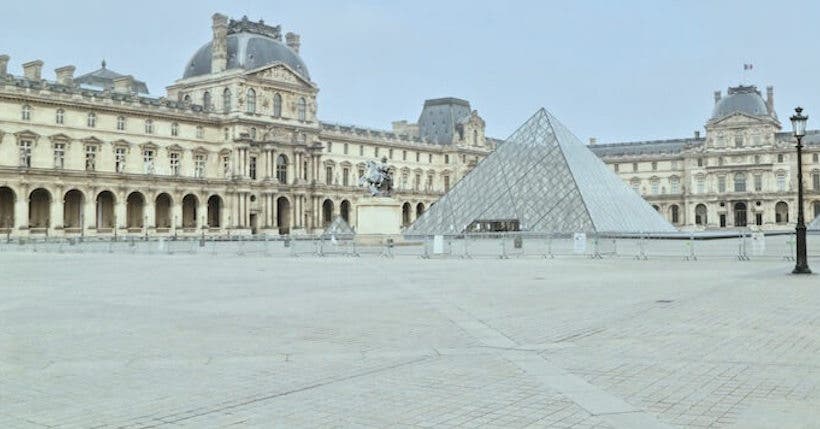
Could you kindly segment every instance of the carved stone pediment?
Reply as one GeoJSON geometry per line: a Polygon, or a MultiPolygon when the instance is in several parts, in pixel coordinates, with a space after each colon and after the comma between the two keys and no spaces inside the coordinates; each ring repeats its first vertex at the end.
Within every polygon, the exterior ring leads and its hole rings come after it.
{"type": "Polygon", "coordinates": [[[253,73],[249,76],[259,79],[286,83],[296,85],[312,87],[313,85],[295,72],[287,65],[279,63],[262,70],[253,73]]]}

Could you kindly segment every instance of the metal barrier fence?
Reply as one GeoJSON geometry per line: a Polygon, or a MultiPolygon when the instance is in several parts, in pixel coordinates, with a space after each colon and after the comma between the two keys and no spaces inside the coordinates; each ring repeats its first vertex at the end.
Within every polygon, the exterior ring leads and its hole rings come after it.
{"type": "MultiPolygon", "coordinates": [[[[576,257],[598,259],[619,257],[640,260],[656,258],[669,258],[691,261],[703,259],[727,258],[742,261],[762,259],[795,260],[795,240],[793,234],[770,235],[743,232],[735,235],[707,236],[679,234],[673,237],[644,235],[631,236],[538,234],[528,233],[487,233],[407,237],[399,239],[382,236],[348,236],[344,237],[303,235],[295,236],[223,236],[160,238],[131,237],[104,238],[98,237],[74,238],[32,237],[0,240],[0,252],[64,253],[69,254],[97,253],[163,255],[259,256],[272,257],[416,257],[426,259],[461,258],[494,258],[498,259],[576,257]]],[[[807,242],[809,258],[820,258],[820,235],[809,235],[807,242]]]]}

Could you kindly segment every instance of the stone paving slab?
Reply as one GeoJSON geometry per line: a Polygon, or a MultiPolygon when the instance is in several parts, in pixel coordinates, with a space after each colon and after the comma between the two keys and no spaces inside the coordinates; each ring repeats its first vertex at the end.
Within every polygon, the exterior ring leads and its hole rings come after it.
{"type": "Polygon", "coordinates": [[[788,277],[789,261],[642,261],[619,259],[423,260],[419,259],[215,257],[208,255],[33,254],[6,252],[0,256],[0,428],[170,427],[549,427],[580,428],[687,427],[810,427],[820,419],[820,276],[788,277]]]}

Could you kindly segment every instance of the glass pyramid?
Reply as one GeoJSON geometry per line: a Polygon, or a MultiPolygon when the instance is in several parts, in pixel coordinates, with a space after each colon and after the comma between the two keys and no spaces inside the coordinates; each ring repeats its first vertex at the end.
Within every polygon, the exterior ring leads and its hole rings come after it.
{"type": "Polygon", "coordinates": [[[349,224],[340,216],[336,216],[328,226],[324,230],[321,236],[324,238],[332,237],[349,239],[355,237],[355,232],[349,224]]]}
{"type": "Polygon", "coordinates": [[[816,218],[807,225],[807,230],[820,232],[820,216],[819,214],[816,218]]]}
{"type": "Polygon", "coordinates": [[[515,224],[520,231],[566,234],[577,232],[596,233],[631,233],[676,232],[675,228],[629,187],[557,119],[542,108],[529,119],[492,153],[482,161],[408,228],[405,235],[421,235],[471,232],[476,224],[497,223],[515,224]]]}

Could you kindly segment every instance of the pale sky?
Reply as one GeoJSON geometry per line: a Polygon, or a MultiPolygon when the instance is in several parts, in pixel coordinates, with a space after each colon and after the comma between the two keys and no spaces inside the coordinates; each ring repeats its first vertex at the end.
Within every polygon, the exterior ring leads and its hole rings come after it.
{"type": "Polygon", "coordinates": [[[790,130],[788,118],[798,103],[810,115],[809,128],[820,118],[820,61],[815,42],[820,39],[820,6],[811,2],[715,1],[466,1],[308,1],[304,0],[216,1],[77,1],[65,2],[29,0],[3,3],[0,25],[0,52],[11,55],[10,73],[22,75],[21,64],[38,58],[45,62],[44,77],[54,79],[53,69],[68,64],[77,65],[77,75],[95,70],[104,57],[110,69],[146,81],[153,96],[163,96],[165,87],[181,77],[185,65],[196,50],[211,39],[211,15],[217,11],[235,18],[245,15],[302,35],[301,55],[319,89],[319,115],[322,120],[386,129],[393,120],[417,121],[424,99],[451,96],[467,99],[487,122],[487,135],[504,139],[540,107],[545,107],[584,140],[594,135],[601,142],[687,137],[702,129],[713,108],[713,92],[741,82],[743,63],[755,65],[745,79],[765,93],[765,85],[775,86],[775,106],[785,130],[790,130]]]}

